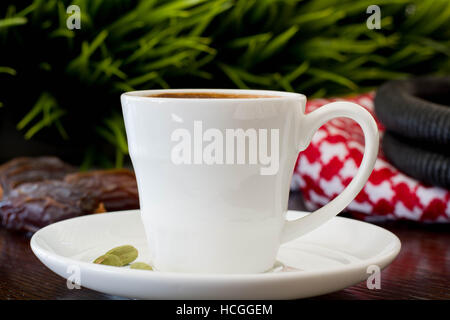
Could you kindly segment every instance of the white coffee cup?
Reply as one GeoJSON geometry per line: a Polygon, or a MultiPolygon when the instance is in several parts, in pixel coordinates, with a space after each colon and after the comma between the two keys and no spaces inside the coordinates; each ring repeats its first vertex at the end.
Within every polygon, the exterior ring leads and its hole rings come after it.
{"type": "Polygon", "coordinates": [[[302,94],[273,91],[209,89],[175,89],[126,92],[121,98],[130,154],[137,178],[142,218],[146,232],[153,265],[159,271],[201,273],[259,273],[272,268],[280,245],[303,235],[319,226],[342,211],[355,197],[366,182],[375,164],[379,141],[376,123],[368,111],[356,104],[348,102],[333,102],[305,115],[306,97],[302,94]],[[341,194],[323,207],[305,217],[292,221],[285,220],[291,179],[298,153],[306,148],[316,130],[326,122],[336,117],[346,117],[354,120],[362,127],[365,137],[364,157],[356,176],[341,194]],[[150,97],[156,95],[175,93],[200,94],[205,93],[239,95],[233,98],[206,98],[150,97]],[[266,96],[249,98],[241,95],[266,96]]]}

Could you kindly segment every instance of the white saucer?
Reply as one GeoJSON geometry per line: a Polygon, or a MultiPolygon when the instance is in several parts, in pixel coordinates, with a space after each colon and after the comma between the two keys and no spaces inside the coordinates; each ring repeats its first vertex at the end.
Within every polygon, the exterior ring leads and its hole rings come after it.
{"type": "MultiPolygon", "coordinates": [[[[307,235],[283,245],[279,251],[278,262],[272,271],[260,274],[189,274],[139,270],[99,265],[91,263],[94,259],[115,246],[129,244],[135,246],[139,251],[139,258],[135,261],[149,262],[149,256],[143,228],[138,210],[89,215],[59,222],[46,227],[35,233],[31,240],[31,247],[36,256],[49,268],[60,276],[67,278],[79,271],[81,286],[109,294],[125,297],[147,299],[289,299],[315,296],[339,290],[358,283],[368,278],[367,267],[374,265],[384,268],[398,255],[401,245],[399,239],[392,233],[374,225],[350,219],[337,217],[307,235]]],[[[290,211],[287,218],[295,218],[305,214],[297,211],[290,211]]]]}

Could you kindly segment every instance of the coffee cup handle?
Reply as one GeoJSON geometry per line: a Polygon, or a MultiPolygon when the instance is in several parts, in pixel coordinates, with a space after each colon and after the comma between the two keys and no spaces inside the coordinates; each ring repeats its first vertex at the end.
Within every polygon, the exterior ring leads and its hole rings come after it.
{"type": "Polygon", "coordinates": [[[300,138],[300,150],[304,150],[309,144],[314,133],[326,122],[334,118],[343,117],[349,118],[355,121],[359,124],[363,131],[365,139],[365,146],[364,155],[360,166],[355,176],[348,186],[334,199],[324,206],[306,216],[290,221],[286,221],[281,240],[282,243],[295,239],[313,230],[338,214],[347,207],[362,189],[369,177],[374,167],[378,152],[379,144],[379,136],[376,122],[368,111],[355,103],[341,101],[327,104],[304,116],[300,128],[299,136],[300,138]]]}

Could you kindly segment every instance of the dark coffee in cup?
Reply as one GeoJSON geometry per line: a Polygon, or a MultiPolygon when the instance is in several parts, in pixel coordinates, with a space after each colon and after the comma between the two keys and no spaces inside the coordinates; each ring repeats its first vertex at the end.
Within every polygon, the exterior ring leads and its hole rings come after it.
{"type": "Polygon", "coordinates": [[[215,92],[166,92],[160,93],[150,95],[147,97],[158,98],[178,98],[213,99],[242,99],[249,98],[247,99],[254,98],[274,98],[277,96],[268,95],[264,95],[242,94],[235,94],[215,92]]]}

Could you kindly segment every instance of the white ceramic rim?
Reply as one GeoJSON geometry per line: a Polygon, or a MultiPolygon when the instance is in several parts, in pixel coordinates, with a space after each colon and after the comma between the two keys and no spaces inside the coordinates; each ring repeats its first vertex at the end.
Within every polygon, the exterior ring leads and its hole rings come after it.
{"type": "MultiPolygon", "coordinates": [[[[65,257],[49,251],[43,248],[36,243],[40,233],[53,226],[54,224],[48,226],[41,229],[34,234],[29,242],[32,250],[36,256],[44,256],[57,264],[72,265],[79,265],[97,272],[106,272],[120,276],[127,272],[127,277],[140,279],[144,275],[150,278],[171,281],[178,281],[198,279],[200,281],[213,279],[217,281],[229,282],[230,281],[236,282],[252,280],[265,281],[274,281],[289,278],[295,279],[315,277],[324,274],[339,274],[343,272],[356,271],[373,264],[379,265],[383,267],[388,265],[398,254],[401,248],[401,242],[392,232],[372,224],[352,219],[340,217],[336,217],[332,219],[345,219],[350,223],[363,224],[367,227],[375,228],[391,237],[393,245],[389,250],[371,258],[355,263],[351,263],[350,265],[338,266],[324,270],[314,270],[293,272],[242,274],[232,274],[210,273],[206,274],[198,273],[181,273],[157,271],[151,272],[144,270],[119,268],[112,266],[98,265],[91,263],[65,257]]],[[[125,211],[97,214],[96,216],[101,215],[122,214],[135,212],[140,210],[129,210],[125,211]]],[[[93,215],[87,215],[58,222],[56,224],[62,224],[67,223],[74,219],[88,219],[93,215]]]]}
{"type": "Polygon", "coordinates": [[[295,100],[301,100],[306,102],[307,99],[305,95],[299,93],[267,90],[237,89],[213,89],[209,88],[201,89],[187,89],[165,89],[145,90],[141,90],[126,92],[121,95],[130,98],[144,99],[157,102],[168,101],[197,101],[195,102],[204,101],[210,102],[213,101],[226,101],[235,102],[256,101],[254,100],[263,101],[295,100]],[[163,93],[185,93],[216,93],[240,95],[257,95],[272,96],[261,98],[262,97],[250,98],[178,98],[156,97],[152,97],[148,96],[163,93]]]}

